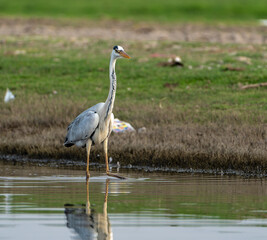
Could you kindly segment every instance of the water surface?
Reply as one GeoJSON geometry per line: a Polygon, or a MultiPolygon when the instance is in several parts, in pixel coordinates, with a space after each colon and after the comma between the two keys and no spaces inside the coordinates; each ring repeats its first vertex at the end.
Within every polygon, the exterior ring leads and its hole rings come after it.
{"type": "Polygon", "coordinates": [[[267,192],[265,179],[246,179],[239,177],[177,174],[173,175],[169,174],[128,172],[119,173],[127,177],[127,180],[119,180],[112,178],[107,178],[102,171],[91,171],[90,182],[86,184],[84,171],[60,169],[34,166],[15,166],[0,162],[0,239],[58,239],[112,239],[117,240],[156,239],[213,239],[267,239],[267,192]]]}

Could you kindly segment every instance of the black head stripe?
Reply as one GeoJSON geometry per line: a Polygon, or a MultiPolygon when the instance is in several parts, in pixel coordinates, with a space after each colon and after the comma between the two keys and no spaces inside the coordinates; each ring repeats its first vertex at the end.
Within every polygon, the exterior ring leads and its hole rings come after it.
{"type": "Polygon", "coordinates": [[[118,50],[118,46],[114,46],[113,49],[114,49],[116,53],[120,53],[121,51],[122,50],[118,50]]]}

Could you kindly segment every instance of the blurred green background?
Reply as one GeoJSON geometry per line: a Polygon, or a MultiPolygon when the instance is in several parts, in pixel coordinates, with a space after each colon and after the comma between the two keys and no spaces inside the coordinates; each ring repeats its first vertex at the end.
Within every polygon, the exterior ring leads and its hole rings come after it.
{"type": "Polygon", "coordinates": [[[0,0],[0,16],[9,16],[52,17],[68,17],[96,19],[103,18],[125,20],[144,20],[165,22],[172,21],[224,21],[231,22],[248,21],[253,21],[267,17],[267,0],[189,0],[185,1],[181,0],[121,0],[100,0],[96,1],[88,0],[28,0],[0,0]]]}

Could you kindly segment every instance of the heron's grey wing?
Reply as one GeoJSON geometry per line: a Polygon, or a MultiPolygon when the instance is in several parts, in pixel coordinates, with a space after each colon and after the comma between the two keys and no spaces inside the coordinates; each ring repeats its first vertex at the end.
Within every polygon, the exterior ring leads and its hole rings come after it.
{"type": "Polygon", "coordinates": [[[66,139],[64,145],[68,147],[69,146],[71,146],[75,144],[78,146],[84,146],[86,142],[93,134],[98,126],[99,122],[99,116],[95,111],[91,111],[89,108],[87,111],[85,111],[75,118],[75,120],[69,125],[67,134],[66,139]]]}

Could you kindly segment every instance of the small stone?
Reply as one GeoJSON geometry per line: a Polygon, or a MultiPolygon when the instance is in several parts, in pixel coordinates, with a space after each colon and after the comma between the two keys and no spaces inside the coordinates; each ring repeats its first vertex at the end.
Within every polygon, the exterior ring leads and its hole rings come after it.
{"type": "Polygon", "coordinates": [[[144,127],[138,129],[138,133],[145,133],[146,132],[146,128],[144,127]]]}

